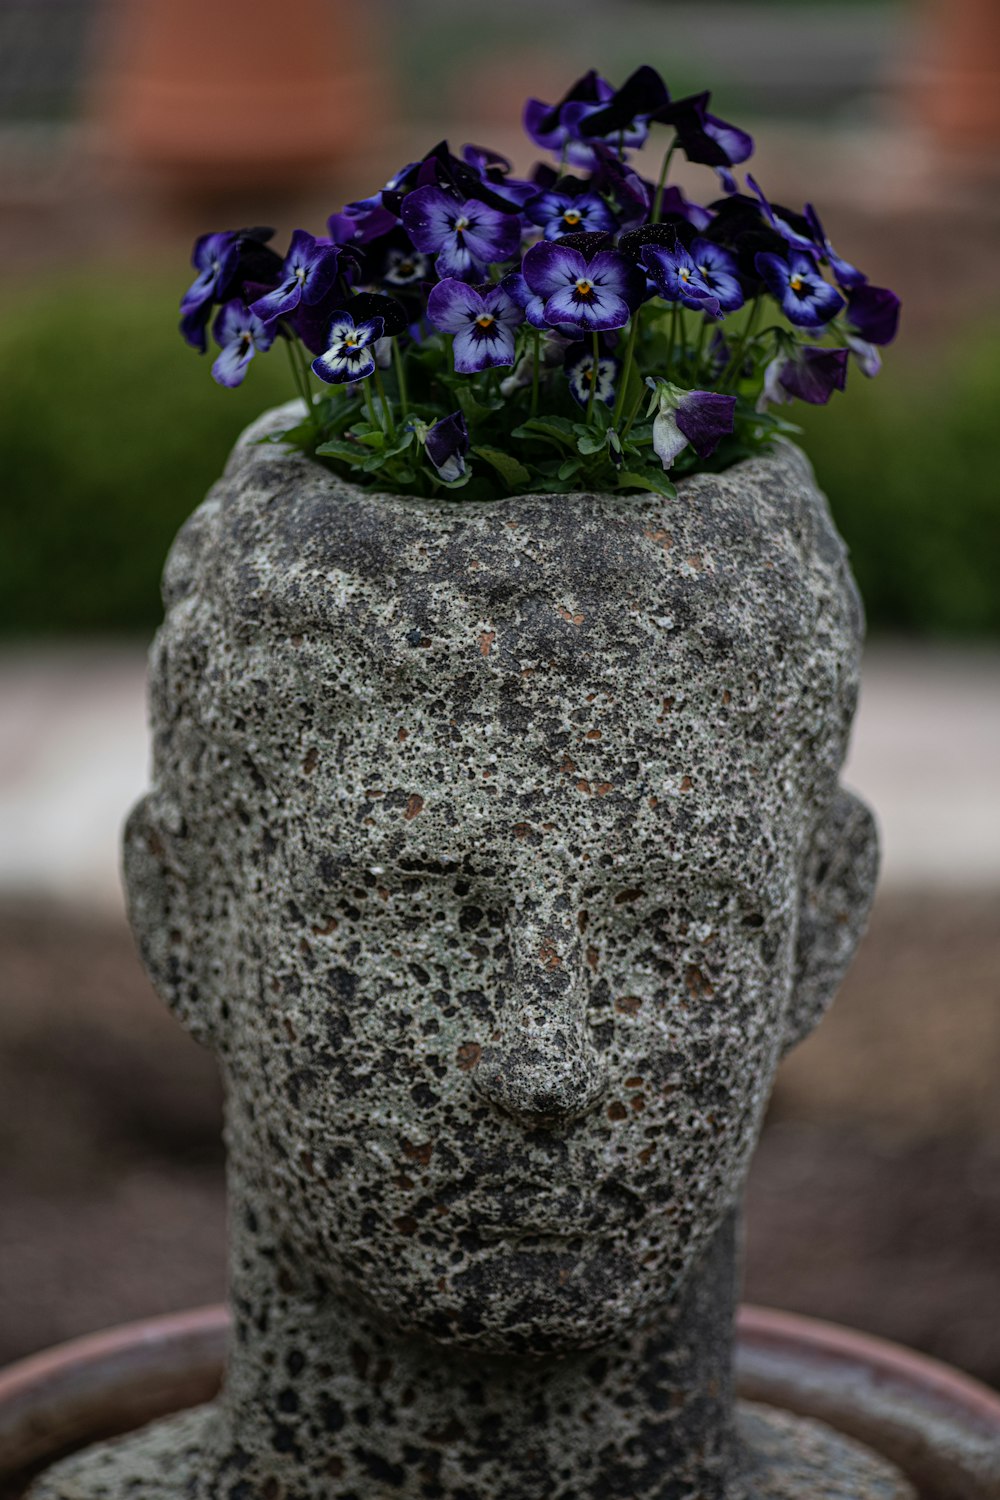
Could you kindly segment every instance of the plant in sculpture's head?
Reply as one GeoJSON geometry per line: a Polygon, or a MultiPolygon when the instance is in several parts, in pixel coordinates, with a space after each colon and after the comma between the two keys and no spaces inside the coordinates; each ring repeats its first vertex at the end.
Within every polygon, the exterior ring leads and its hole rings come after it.
{"type": "Polygon", "coordinates": [[[898,330],[899,300],[836,253],[811,203],[800,214],[771,203],[749,173],[742,189],[733,170],[753,153],[751,136],[709,112],[707,93],[674,100],[655,69],[643,65],[617,90],[591,70],[554,106],[529,99],[523,114],[527,135],[555,159],[521,181],[498,153],[468,145],[457,158],[444,142],[401,170],[382,190],[331,215],[325,238],[297,229],[284,258],[268,246],[273,231],[254,228],[203,235],[193,249],[197,278],[181,300],[181,332],[196,349],[218,346],[211,373],[221,385],[238,386],[255,356],[282,343],[306,411],[300,424],[281,435],[359,484],[406,494],[489,500],[501,494],[638,488],[673,494],[670,475],[723,467],[767,448],[777,433],[793,430],[774,409],[795,399],[822,405],[844,387],[850,359],[869,377],[898,330]],[[716,197],[703,207],[668,181],[675,152],[714,169],[716,197]],[[656,131],[665,147],[656,182],[643,178],[628,159],[656,131]]]}

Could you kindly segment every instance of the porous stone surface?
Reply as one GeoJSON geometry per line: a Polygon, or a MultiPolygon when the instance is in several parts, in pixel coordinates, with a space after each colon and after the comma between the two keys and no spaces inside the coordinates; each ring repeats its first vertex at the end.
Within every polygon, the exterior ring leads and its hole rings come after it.
{"type": "MultiPolygon", "coordinates": [[[[837,783],[857,693],[862,614],[841,544],[804,458],[795,448],[681,483],[676,501],[652,495],[522,496],[482,505],[414,500],[362,491],[263,438],[282,423],[277,413],[248,431],[219,483],[176,540],[165,574],[166,620],[152,652],[153,788],[129,819],[125,858],[131,917],[150,976],[184,1023],[217,1053],[227,1087],[235,1334],[226,1391],[203,1429],[188,1478],[165,1481],[164,1495],[491,1499],[783,1495],[741,1478],[729,1373],[738,1201],[778,1060],[821,1016],[860,937],[875,881],[876,842],[870,813],[837,783]]],[[[38,1497],[130,1494],[122,1460],[101,1480],[92,1456],[53,1472],[38,1497]]]]}

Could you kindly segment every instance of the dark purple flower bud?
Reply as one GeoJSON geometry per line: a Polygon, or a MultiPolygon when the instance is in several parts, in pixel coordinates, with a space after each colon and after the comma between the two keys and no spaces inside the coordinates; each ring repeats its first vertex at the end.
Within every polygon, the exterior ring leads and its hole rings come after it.
{"type": "Polygon", "coordinates": [[[827,236],[816,210],[812,204],[805,204],[804,215],[812,231],[814,246],[820,257],[821,261],[825,260],[829,264],[839,286],[846,289],[862,285],[867,282],[867,276],[837,254],[827,236]]]}
{"type": "Polygon", "coordinates": [[[797,345],[782,347],[767,368],[758,409],[765,410],[768,403],[781,404],[797,398],[814,405],[826,405],[834,391],[844,390],[847,370],[848,350],[797,345]]]}
{"type": "Polygon", "coordinates": [[[786,318],[795,326],[818,328],[830,321],[845,305],[839,293],[822,278],[812,255],[791,251],[787,259],[773,254],[758,254],[755,259],[756,268],[774,297],[779,303],[786,318]]]}
{"type": "Polygon", "coordinates": [[[433,288],[428,299],[427,314],[429,321],[440,330],[454,335],[453,347],[454,369],[461,374],[476,373],[486,368],[513,365],[515,350],[515,329],[523,320],[522,308],[502,283],[478,290],[455,278],[446,278],[433,288]]]}
{"type": "Polygon", "coordinates": [[[329,330],[327,351],[312,362],[312,370],[324,382],[332,384],[351,383],[371,375],[375,368],[373,345],[383,336],[384,326],[382,318],[377,317],[356,326],[352,316],[344,311],[334,314],[329,330]]]}
{"type": "Polygon", "coordinates": [[[649,414],[655,413],[652,432],[654,450],[661,461],[664,470],[668,470],[677,456],[689,443],[701,457],[710,457],[722,439],[733,432],[736,397],[705,391],[685,391],[666,381],[649,378],[646,382],[654,389],[649,414]]]}
{"type": "Polygon", "coordinates": [[[213,336],[222,349],[213,364],[211,372],[217,383],[230,389],[241,385],[250,361],[257,352],[263,352],[270,348],[275,335],[274,327],[265,324],[239,300],[233,300],[222,306],[213,327],[213,336]]]}
{"type": "Polygon", "coordinates": [[[693,391],[686,394],[679,403],[676,410],[676,424],[700,457],[710,457],[722,439],[733,432],[736,397],[711,392],[693,391]]]}
{"type": "Polygon", "coordinates": [[[280,283],[274,290],[255,302],[251,310],[266,323],[290,313],[304,301],[307,306],[319,304],[333,283],[338,270],[339,250],[329,241],[316,238],[304,230],[296,230],[293,235],[291,245],[283,267],[280,283]]]}
{"type": "Polygon", "coordinates": [[[435,268],[442,278],[456,278],[468,281],[482,276],[490,264],[506,261],[518,251],[521,239],[521,222],[517,213],[504,213],[476,199],[461,200],[439,187],[430,186],[416,189],[403,200],[402,211],[403,223],[416,249],[424,253],[436,255],[435,268]]]}
{"type": "Polygon", "coordinates": [[[586,333],[605,331],[624,326],[642,299],[642,280],[634,265],[616,251],[602,251],[588,261],[580,251],[558,243],[542,241],[527,251],[522,264],[524,278],[532,292],[545,299],[545,319],[552,327],[574,326],[586,333]]]}
{"type": "Polygon", "coordinates": [[[748,133],[708,112],[709,92],[704,92],[665,105],[656,111],[654,117],[659,122],[673,125],[682,149],[690,161],[714,166],[730,167],[746,160],[753,154],[753,139],[748,133]]]}
{"type": "Polygon", "coordinates": [[[456,411],[432,426],[425,436],[425,446],[428,457],[442,480],[447,483],[452,483],[462,477],[466,471],[465,456],[469,452],[470,441],[466,421],[461,411],[456,411]]]}
{"type": "Polygon", "coordinates": [[[849,293],[848,302],[847,321],[851,329],[869,344],[883,345],[891,343],[897,334],[901,303],[899,297],[889,289],[865,284],[855,288],[849,293]]]}
{"type": "Polygon", "coordinates": [[[615,219],[604,201],[596,194],[583,192],[549,191],[533,197],[525,206],[525,212],[530,221],[542,227],[546,239],[555,240],[567,235],[592,231],[612,231],[617,227],[615,219]]]}
{"type": "Polygon", "coordinates": [[[666,300],[679,303],[692,310],[705,312],[714,317],[720,314],[721,302],[701,273],[691,254],[679,243],[671,250],[660,244],[646,243],[639,251],[638,259],[659,293],[666,300]]]}
{"type": "Polygon", "coordinates": [[[616,392],[616,382],[621,362],[605,351],[601,351],[595,365],[593,352],[588,343],[577,341],[567,352],[565,359],[565,369],[571,393],[581,406],[588,407],[591,397],[591,389],[595,382],[594,399],[610,406],[614,403],[616,392]]]}

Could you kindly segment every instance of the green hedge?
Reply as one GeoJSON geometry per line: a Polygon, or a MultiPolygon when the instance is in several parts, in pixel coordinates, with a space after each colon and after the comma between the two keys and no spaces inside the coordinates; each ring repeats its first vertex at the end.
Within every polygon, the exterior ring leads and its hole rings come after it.
{"type": "MultiPolygon", "coordinates": [[[[257,362],[239,392],[224,392],[209,379],[208,366],[176,335],[174,311],[180,278],[156,280],[108,273],[41,289],[0,310],[0,631],[6,634],[148,630],[159,619],[158,574],[171,536],[217,475],[235,435],[258,411],[291,393],[280,350],[257,362]]],[[[805,429],[803,437],[849,544],[872,627],[937,634],[1000,634],[1000,482],[1000,342],[980,335],[944,365],[940,357],[890,349],[886,373],[873,383],[852,369],[848,392],[826,409],[788,408],[805,429]]]]}

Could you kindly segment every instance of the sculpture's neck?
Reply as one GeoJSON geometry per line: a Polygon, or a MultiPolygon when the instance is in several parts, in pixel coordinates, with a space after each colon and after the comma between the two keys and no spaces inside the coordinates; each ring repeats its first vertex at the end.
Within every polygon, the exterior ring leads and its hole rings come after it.
{"type": "Polygon", "coordinates": [[[695,1268],[677,1304],[611,1346],[558,1358],[485,1357],[396,1336],[362,1307],[332,1295],[308,1298],[295,1288],[258,1232],[251,1239],[242,1228],[246,1204],[233,1199],[232,1301],[236,1330],[203,1493],[263,1497],[294,1495],[305,1500],[370,1500],[374,1496],[541,1500],[566,1493],[583,1500],[661,1500],[664,1496],[697,1495],[700,1500],[728,1500],[733,1462],[731,1352],[735,1273],[735,1215],[726,1221],[695,1268]]]}

